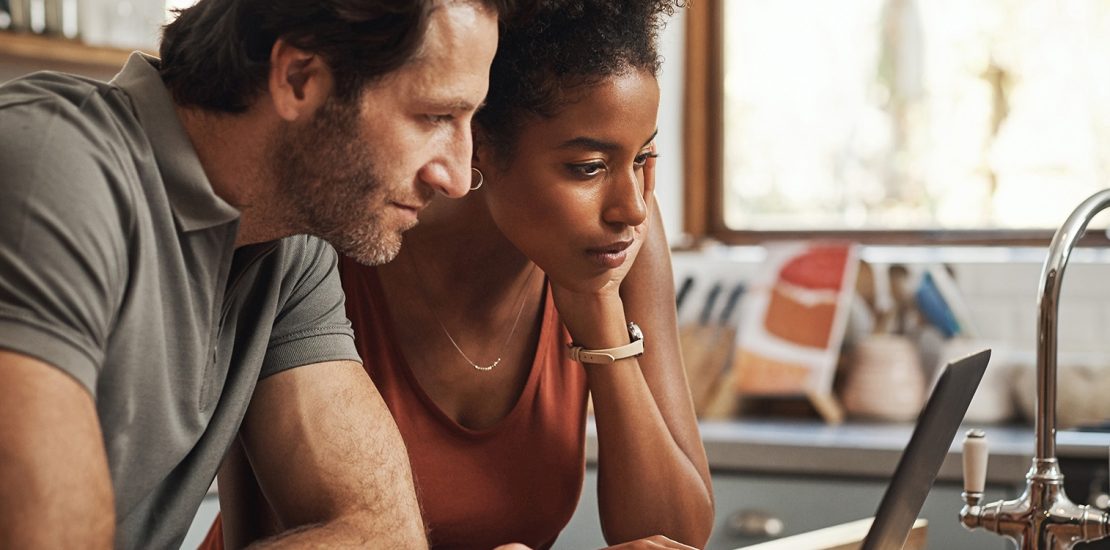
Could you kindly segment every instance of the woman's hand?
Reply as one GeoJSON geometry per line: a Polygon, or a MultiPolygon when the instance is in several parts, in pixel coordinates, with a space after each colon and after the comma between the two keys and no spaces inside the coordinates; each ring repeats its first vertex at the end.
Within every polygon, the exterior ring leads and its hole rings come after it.
{"type": "MultiPolygon", "coordinates": [[[[672,540],[662,535],[657,535],[607,547],[602,550],[650,550],[661,549],[684,550],[696,550],[695,548],[672,540]]],[[[519,543],[513,543],[499,546],[493,550],[530,550],[529,547],[519,543]]]]}
{"type": "Polygon", "coordinates": [[[695,548],[672,540],[662,535],[653,536],[624,543],[608,547],[603,550],[645,550],[664,549],[687,550],[696,550],[695,548]]]}

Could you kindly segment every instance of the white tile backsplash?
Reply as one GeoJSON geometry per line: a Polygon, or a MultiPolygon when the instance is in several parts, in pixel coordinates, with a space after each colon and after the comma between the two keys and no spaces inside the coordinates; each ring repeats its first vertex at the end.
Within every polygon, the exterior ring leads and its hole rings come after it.
{"type": "Polygon", "coordinates": [[[1029,263],[977,263],[956,264],[957,280],[962,291],[968,296],[1021,298],[1033,304],[1035,302],[1036,290],[1040,274],[1040,265],[1029,263]]]}
{"type": "MultiPolygon", "coordinates": [[[[1028,356],[1035,350],[1036,298],[1045,250],[1032,248],[866,247],[862,256],[884,262],[944,262],[953,267],[957,281],[981,337],[1011,346],[1014,351],[1028,356]]],[[[1058,347],[1062,354],[1110,354],[1110,256],[1103,250],[1076,250],[1064,275],[1060,306],[1058,347]]],[[[696,282],[680,314],[680,322],[691,322],[695,320],[707,293],[714,282],[721,282],[728,289],[735,283],[747,280],[758,267],[763,255],[760,247],[719,247],[697,252],[678,252],[673,255],[676,285],[687,275],[693,276],[696,282]]]]}
{"type": "MultiPolygon", "coordinates": [[[[984,339],[998,341],[1011,341],[1019,331],[1019,326],[1024,319],[1016,310],[1015,306],[1020,305],[1016,300],[994,297],[984,297],[978,300],[969,300],[968,307],[971,313],[977,334],[984,339]]],[[[960,283],[965,279],[959,278],[960,283]]]]}

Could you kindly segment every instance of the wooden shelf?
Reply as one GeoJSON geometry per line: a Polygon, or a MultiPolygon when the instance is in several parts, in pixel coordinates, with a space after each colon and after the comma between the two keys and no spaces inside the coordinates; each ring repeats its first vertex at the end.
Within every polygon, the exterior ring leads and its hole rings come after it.
{"type": "Polygon", "coordinates": [[[14,32],[0,32],[0,63],[5,59],[29,62],[44,62],[54,64],[70,64],[93,68],[118,69],[124,65],[131,51],[122,49],[87,45],[78,41],[61,38],[14,32]]]}

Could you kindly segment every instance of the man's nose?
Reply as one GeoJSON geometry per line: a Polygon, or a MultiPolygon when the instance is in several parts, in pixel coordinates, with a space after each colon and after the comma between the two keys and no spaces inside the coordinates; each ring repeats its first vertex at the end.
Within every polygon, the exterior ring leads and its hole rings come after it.
{"type": "Polygon", "coordinates": [[[460,198],[466,195],[470,188],[469,175],[471,171],[467,168],[465,172],[444,162],[434,162],[426,165],[420,170],[420,177],[421,181],[432,188],[438,193],[450,198],[460,198]]]}
{"type": "Polygon", "coordinates": [[[448,146],[441,156],[426,165],[422,170],[421,179],[439,193],[450,198],[461,198],[470,190],[472,175],[471,165],[472,147],[468,126],[464,137],[461,137],[448,146]]]}

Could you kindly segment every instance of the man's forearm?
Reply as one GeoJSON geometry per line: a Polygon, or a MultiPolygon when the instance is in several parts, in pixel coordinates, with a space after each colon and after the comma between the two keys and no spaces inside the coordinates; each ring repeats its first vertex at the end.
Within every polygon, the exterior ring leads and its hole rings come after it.
{"type": "Polygon", "coordinates": [[[266,541],[271,546],[420,548],[428,545],[404,443],[388,409],[360,364],[351,362],[334,362],[291,369],[264,379],[258,386],[240,434],[243,448],[259,487],[274,512],[277,523],[283,527],[305,526],[266,541]]]}
{"type": "Polygon", "coordinates": [[[427,540],[420,522],[396,521],[391,529],[382,529],[381,516],[353,515],[330,522],[303,526],[251,545],[251,550],[275,550],[287,548],[401,548],[417,550],[427,548],[427,540]],[[372,524],[378,529],[367,529],[372,524]]]}

